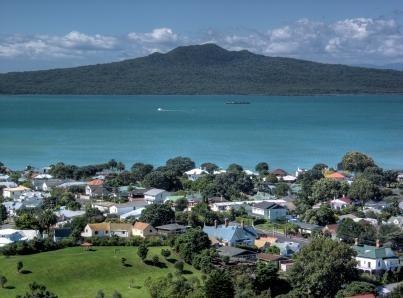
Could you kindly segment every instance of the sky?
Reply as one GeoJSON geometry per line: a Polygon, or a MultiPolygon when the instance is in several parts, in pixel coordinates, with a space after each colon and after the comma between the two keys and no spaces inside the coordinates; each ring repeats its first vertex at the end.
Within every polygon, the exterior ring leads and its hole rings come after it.
{"type": "Polygon", "coordinates": [[[380,66],[403,63],[403,0],[340,0],[336,1],[316,0],[247,1],[235,0],[161,0],[157,1],[127,0],[72,0],[64,1],[0,0],[0,72],[30,70],[77,66],[115,61],[144,56],[156,51],[166,52],[178,46],[192,44],[215,43],[229,50],[245,49],[264,55],[290,57],[329,63],[338,63],[356,65],[375,65],[380,66]]]}

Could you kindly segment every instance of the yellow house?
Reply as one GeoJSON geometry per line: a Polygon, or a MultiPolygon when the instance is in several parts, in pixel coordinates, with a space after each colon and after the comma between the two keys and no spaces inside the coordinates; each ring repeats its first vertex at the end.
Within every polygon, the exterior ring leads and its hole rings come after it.
{"type": "Polygon", "coordinates": [[[140,222],[136,222],[133,226],[132,231],[132,235],[135,236],[139,236],[143,238],[150,236],[157,235],[157,233],[156,229],[149,224],[148,223],[140,222]]]}

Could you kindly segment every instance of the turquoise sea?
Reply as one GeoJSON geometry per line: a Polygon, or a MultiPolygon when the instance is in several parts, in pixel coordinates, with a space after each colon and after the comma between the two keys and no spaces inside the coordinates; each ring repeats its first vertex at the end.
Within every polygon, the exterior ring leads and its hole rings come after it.
{"type": "Polygon", "coordinates": [[[45,166],[58,161],[82,165],[103,162],[113,158],[123,161],[128,166],[137,161],[161,165],[169,158],[180,155],[192,157],[197,163],[209,161],[224,167],[233,162],[239,163],[246,168],[253,168],[258,161],[266,161],[274,168],[280,167],[291,171],[299,167],[310,167],[319,161],[334,167],[346,151],[356,150],[368,153],[382,166],[388,168],[403,169],[403,96],[362,95],[354,96],[271,97],[253,96],[0,96],[0,161],[12,168],[21,169],[27,165],[45,166]],[[250,105],[228,105],[224,103],[230,100],[250,101],[250,105]]]}

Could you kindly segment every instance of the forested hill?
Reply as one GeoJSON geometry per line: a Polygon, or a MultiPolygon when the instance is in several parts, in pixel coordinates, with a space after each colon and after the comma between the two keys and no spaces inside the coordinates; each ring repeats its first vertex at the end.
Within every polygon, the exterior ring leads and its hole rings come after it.
{"type": "Polygon", "coordinates": [[[228,51],[213,44],[200,45],[179,47],[165,54],[155,53],[145,57],[111,63],[71,68],[0,74],[0,93],[5,94],[250,94],[283,95],[368,93],[403,93],[403,72],[397,71],[354,67],[342,65],[326,64],[288,58],[270,57],[254,54],[245,50],[241,51],[228,51]]]}

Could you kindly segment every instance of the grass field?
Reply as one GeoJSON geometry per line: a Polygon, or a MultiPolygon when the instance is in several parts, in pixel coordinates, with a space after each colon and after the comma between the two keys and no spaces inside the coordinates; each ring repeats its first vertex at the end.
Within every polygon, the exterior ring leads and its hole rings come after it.
{"type": "MultiPolygon", "coordinates": [[[[153,255],[158,255],[161,262],[166,263],[166,268],[161,268],[151,265],[144,264],[137,255],[137,247],[94,247],[94,251],[84,251],[80,246],[61,250],[25,256],[0,257],[0,274],[5,275],[8,280],[6,289],[0,289],[0,298],[13,297],[19,294],[23,294],[28,288],[28,284],[34,281],[46,285],[49,290],[61,297],[82,298],[95,297],[98,290],[102,289],[108,298],[116,290],[126,297],[149,297],[148,293],[143,283],[147,277],[157,277],[164,276],[169,272],[176,272],[172,262],[178,257],[172,256],[169,263],[160,255],[161,247],[154,247],[150,248],[147,259],[151,260],[153,255]],[[17,261],[23,261],[25,273],[17,273],[17,261]],[[121,262],[122,257],[127,259],[125,267],[121,262]],[[132,280],[133,288],[129,287],[132,280]]],[[[198,276],[201,274],[191,266],[185,265],[186,274],[198,276]]]]}

